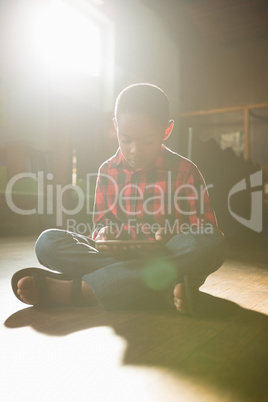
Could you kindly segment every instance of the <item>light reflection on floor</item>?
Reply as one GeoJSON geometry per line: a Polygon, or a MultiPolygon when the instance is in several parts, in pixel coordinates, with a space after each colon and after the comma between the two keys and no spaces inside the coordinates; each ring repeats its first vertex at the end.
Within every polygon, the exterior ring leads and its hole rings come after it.
{"type": "MultiPolygon", "coordinates": [[[[196,355],[196,359],[202,359],[196,370],[191,365],[191,348],[186,351],[185,356],[189,358],[187,369],[180,372],[180,365],[161,364],[161,356],[165,356],[165,346],[156,342],[165,340],[165,330],[171,322],[167,319],[160,338],[153,339],[154,333],[146,322],[145,316],[127,319],[119,314],[111,319],[108,313],[90,311],[86,312],[47,310],[40,311],[26,306],[14,297],[10,285],[11,274],[23,267],[37,265],[33,251],[34,240],[20,239],[16,242],[7,240],[0,242],[0,401],[7,402],[71,401],[152,402],[158,401],[209,402],[235,402],[255,400],[254,394],[263,395],[264,391],[257,392],[265,383],[264,359],[262,352],[262,341],[264,347],[264,328],[261,323],[262,318],[256,312],[268,313],[267,296],[267,260],[254,261],[254,265],[240,260],[227,264],[210,276],[203,287],[203,291],[219,297],[223,297],[253,311],[249,316],[245,311],[239,311],[238,318],[250,316],[253,324],[246,325],[243,320],[241,329],[231,321],[222,320],[200,324],[200,336],[209,341],[211,331],[219,336],[207,349],[205,353],[196,355]],[[225,336],[233,336],[233,328],[237,331],[232,345],[244,342],[232,367],[227,358],[227,364],[217,371],[218,359],[222,357],[220,351],[225,349],[225,336]],[[248,373],[254,377],[253,386],[247,386],[247,378],[243,379],[248,373]],[[244,370],[240,385],[235,387],[239,373],[244,370]],[[152,341],[155,348],[147,351],[146,345],[152,341]],[[256,359],[254,368],[249,369],[252,358],[256,359]],[[215,376],[209,372],[211,366],[213,371],[215,363],[215,376]],[[230,365],[231,375],[225,375],[230,365]],[[253,399],[247,393],[249,389],[253,394],[253,399]],[[216,382],[221,388],[213,387],[216,382]],[[144,324],[140,327],[134,327],[140,323],[144,324]],[[4,325],[8,319],[10,325],[4,325]],[[203,374],[203,359],[205,373],[203,374]]],[[[180,339],[180,344],[176,349],[176,324],[173,323],[172,348],[166,355],[172,359],[172,350],[178,358],[184,352],[184,337],[180,339]]],[[[189,334],[195,344],[197,326],[185,323],[189,326],[183,333],[187,342],[189,334]]],[[[157,320],[153,319],[153,325],[157,326],[157,320]]]]}
{"type": "Polygon", "coordinates": [[[181,401],[228,401],[227,397],[222,397],[203,386],[167,369],[124,365],[123,360],[127,345],[126,341],[115,333],[111,327],[103,326],[80,331],[63,337],[53,337],[38,333],[33,328],[29,327],[13,330],[2,328],[1,335],[1,372],[0,377],[3,381],[0,391],[1,400],[6,402],[18,400],[23,401],[81,401],[85,400],[94,401],[181,401]]]}

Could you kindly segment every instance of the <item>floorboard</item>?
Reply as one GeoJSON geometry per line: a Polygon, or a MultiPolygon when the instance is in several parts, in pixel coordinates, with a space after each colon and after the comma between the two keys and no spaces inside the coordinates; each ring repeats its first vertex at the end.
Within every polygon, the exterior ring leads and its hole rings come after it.
{"type": "Polygon", "coordinates": [[[268,363],[267,321],[268,309],[268,238],[258,237],[234,240],[230,245],[229,257],[221,268],[209,277],[202,287],[197,317],[182,316],[173,311],[104,311],[98,307],[52,308],[37,309],[23,304],[13,296],[10,285],[10,279],[13,273],[22,267],[39,265],[34,254],[34,237],[0,238],[0,376],[1,380],[0,401],[93,401],[181,401],[185,402],[200,401],[268,401],[267,383],[268,363]]]}

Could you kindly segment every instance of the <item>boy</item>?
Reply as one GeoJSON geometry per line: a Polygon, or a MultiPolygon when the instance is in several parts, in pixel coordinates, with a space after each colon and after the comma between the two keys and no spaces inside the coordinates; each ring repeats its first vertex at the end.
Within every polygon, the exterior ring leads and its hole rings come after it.
{"type": "Polygon", "coordinates": [[[114,123],[118,135],[119,149],[115,155],[101,165],[99,170],[96,189],[94,211],[94,231],[91,238],[67,231],[54,229],[43,232],[37,240],[35,250],[39,262],[50,270],[28,268],[17,272],[12,279],[12,287],[15,294],[20,300],[28,304],[38,305],[51,304],[97,304],[107,309],[114,309],[140,305],[145,306],[160,305],[170,298],[179,312],[187,312],[187,306],[184,287],[184,278],[190,278],[193,289],[197,290],[209,274],[219,268],[225,259],[226,247],[223,235],[218,228],[203,178],[195,165],[190,161],[166,148],[163,143],[171,134],[174,122],[170,120],[168,98],[162,90],[154,85],[141,83],[129,86],[122,91],[116,101],[114,123]],[[111,245],[100,242],[108,240],[126,240],[123,245],[111,245]],[[131,239],[152,241],[137,246],[127,240],[131,239]]]}

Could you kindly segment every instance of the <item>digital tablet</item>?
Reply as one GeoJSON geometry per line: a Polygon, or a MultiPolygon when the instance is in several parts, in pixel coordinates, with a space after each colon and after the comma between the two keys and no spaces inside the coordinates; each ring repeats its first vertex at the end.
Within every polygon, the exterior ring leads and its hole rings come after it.
{"type": "Polygon", "coordinates": [[[160,243],[160,241],[154,240],[96,240],[95,243],[96,245],[115,246],[119,246],[142,245],[159,245],[160,243]]]}

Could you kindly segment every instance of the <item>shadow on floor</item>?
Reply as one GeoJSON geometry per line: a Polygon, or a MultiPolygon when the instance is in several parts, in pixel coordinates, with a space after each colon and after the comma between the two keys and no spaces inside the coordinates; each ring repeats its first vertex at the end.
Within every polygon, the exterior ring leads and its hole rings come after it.
{"type": "Polygon", "coordinates": [[[231,237],[227,239],[229,244],[228,257],[234,260],[248,264],[253,262],[255,266],[260,266],[268,269],[267,259],[268,261],[268,236],[250,231],[243,230],[237,235],[231,237]]]}
{"type": "Polygon", "coordinates": [[[143,310],[105,311],[97,307],[55,308],[38,309],[30,307],[17,312],[6,320],[5,326],[9,328],[18,328],[26,326],[31,326],[36,330],[47,335],[56,336],[64,336],[77,331],[102,326],[111,326],[117,334],[125,339],[128,345],[123,361],[127,365],[136,365],[165,367],[199,382],[210,385],[237,395],[237,400],[250,401],[265,401],[267,396],[268,349],[267,339],[268,319],[265,315],[239,307],[235,303],[206,294],[201,292],[199,306],[197,315],[192,317],[180,315],[174,310],[143,310]]]}

